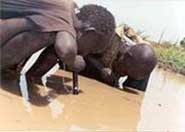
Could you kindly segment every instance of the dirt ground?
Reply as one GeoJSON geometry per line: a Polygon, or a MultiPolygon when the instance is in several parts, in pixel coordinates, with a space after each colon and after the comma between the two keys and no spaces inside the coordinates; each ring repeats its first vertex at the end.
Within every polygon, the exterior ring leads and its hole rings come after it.
{"type": "Polygon", "coordinates": [[[93,131],[97,130],[106,131],[106,130],[113,131],[135,131],[137,127],[138,122],[140,119],[140,109],[142,100],[144,94],[142,93],[127,90],[127,91],[118,90],[96,81],[88,79],[84,77],[80,77],[80,85],[81,91],[79,95],[72,95],[70,91],[72,84],[71,78],[71,74],[63,71],[59,71],[48,79],[47,88],[41,85],[32,85],[29,91],[29,103],[22,99],[21,93],[19,89],[19,85],[14,81],[8,82],[3,79],[0,90],[0,130],[4,131],[7,130],[48,130],[71,131],[76,131],[89,130],[93,131]],[[65,83],[65,90],[61,81],[64,76],[65,83]]]}

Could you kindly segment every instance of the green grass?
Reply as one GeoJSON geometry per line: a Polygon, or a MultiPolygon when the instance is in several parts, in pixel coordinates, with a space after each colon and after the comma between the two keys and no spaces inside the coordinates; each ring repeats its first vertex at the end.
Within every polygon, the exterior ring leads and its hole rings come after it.
{"type": "Polygon", "coordinates": [[[180,45],[183,46],[181,47],[185,49],[185,36],[180,42],[180,45]]]}
{"type": "Polygon", "coordinates": [[[154,48],[158,57],[158,62],[159,66],[163,67],[164,68],[168,68],[174,71],[182,74],[185,75],[185,50],[179,48],[173,45],[165,44],[154,44],[154,48]]]}

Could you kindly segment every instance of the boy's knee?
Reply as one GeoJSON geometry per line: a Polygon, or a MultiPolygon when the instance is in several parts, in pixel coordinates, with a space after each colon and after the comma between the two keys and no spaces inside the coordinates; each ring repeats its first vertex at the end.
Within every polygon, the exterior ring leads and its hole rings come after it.
{"type": "Polygon", "coordinates": [[[76,54],[77,54],[77,47],[75,39],[68,33],[64,32],[60,33],[59,32],[56,38],[55,49],[58,56],[64,63],[67,63],[74,62],[76,54]]]}
{"type": "Polygon", "coordinates": [[[56,49],[57,54],[60,59],[64,61],[68,61],[75,58],[76,53],[76,49],[72,46],[66,46],[62,48],[55,47],[56,49]]]}

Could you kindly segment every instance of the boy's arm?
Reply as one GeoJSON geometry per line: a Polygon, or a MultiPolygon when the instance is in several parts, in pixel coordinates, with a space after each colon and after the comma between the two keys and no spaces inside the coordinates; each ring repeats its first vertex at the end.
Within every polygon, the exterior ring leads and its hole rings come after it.
{"type": "Polygon", "coordinates": [[[93,66],[94,67],[100,72],[101,80],[103,80],[103,82],[108,84],[112,86],[116,85],[115,84],[116,79],[113,73],[112,72],[111,68],[107,67],[106,67],[102,64],[100,60],[94,57],[89,55],[89,56],[86,57],[86,59],[87,63],[93,66]]]}
{"type": "Polygon", "coordinates": [[[77,54],[77,46],[75,38],[69,33],[67,32],[61,32],[57,33],[55,45],[54,44],[56,52],[60,60],[70,68],[70,70],[78,72],[84,69],[86,64],[82,56],[78,55],[77,54]]]}
{"type": "Polygon", "coordinates": [[[120,47],[120,46],[122,42],[121,43],[121,38],[116,34],[115,33],[111,39],[110,43],[111,43],[110,45],[102,55],[100,59],[104,67],[107,67],[112,68],[112,64],[113,62],[116,58],[118,54],[120,47]]]}

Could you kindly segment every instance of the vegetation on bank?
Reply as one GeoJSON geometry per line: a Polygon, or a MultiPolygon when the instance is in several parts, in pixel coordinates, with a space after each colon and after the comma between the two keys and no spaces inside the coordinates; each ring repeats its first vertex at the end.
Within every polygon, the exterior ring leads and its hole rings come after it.
{"type": "Polygon", "coordinates": [[[180,46],[185,49],[185,36],[180,42],[180,46]]]}
{"type": "Polygon", "coordinates": [[[153,44],[155,50],[158,57],[158,63],[159,67],[166,69],[169,69],[175,72],[185,75],[185,49],[180,48],[174,45],[168,43],[167,45],[166,43],[160,44],[155,44],[157,43],[153,44]]]}
{"type": "MultiPolygon", "coordinates": [[[[164,69],[168,69],[181,74],[185,75],[185,36],[180,42],[178,47],[177,44],[178,43],[162,42],[162,40],[164,33],[162,33],[159,41],[158,42],[150,41],[150,36],[147,36],[143,35],[143,32],[139,31],[134,32],[136,31],[133,28],[129,27],[130,28],[127,32],[127,35],[128,33],[130,37],[131,35],[140,36],[142,39],[143,40],[147,42],[147,41],[153,45],[151,46],[153,46],[158,58],[158,66],[164,69]]],[[[140,39],[137,41],[141,41],[140,39]]],[[[127,26],[128,28],[128,25],[127,26]]]]}

